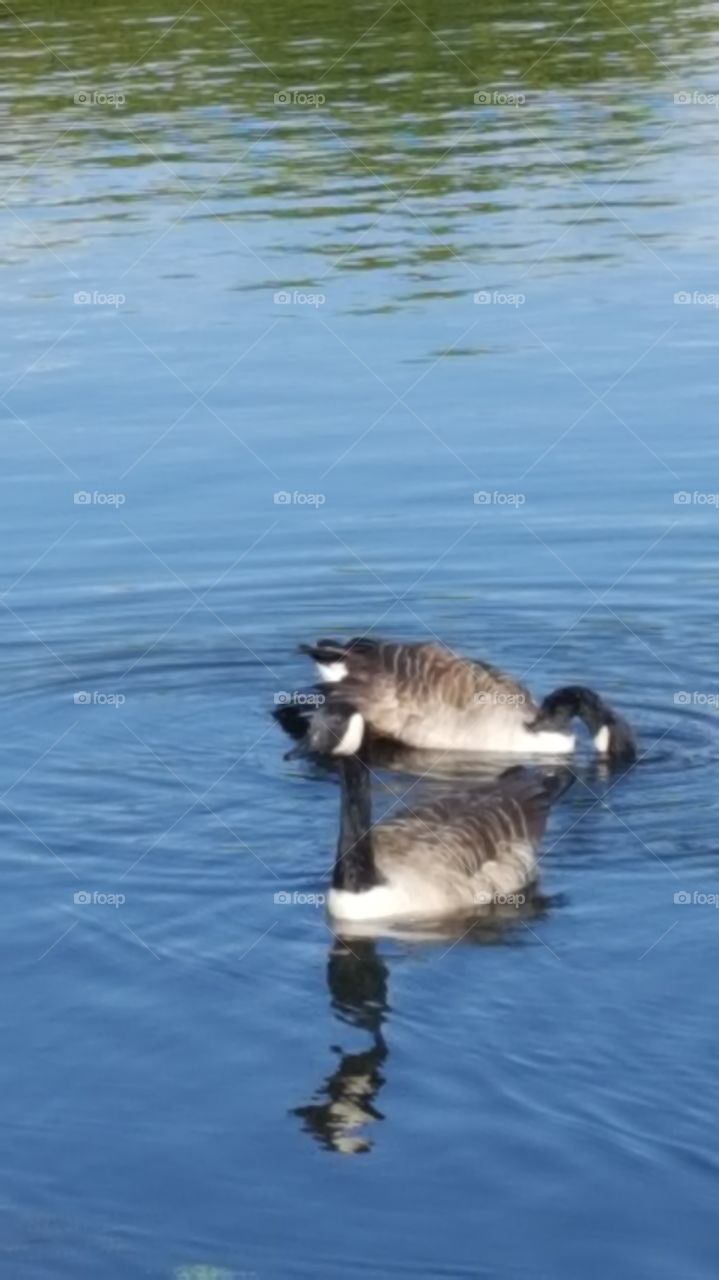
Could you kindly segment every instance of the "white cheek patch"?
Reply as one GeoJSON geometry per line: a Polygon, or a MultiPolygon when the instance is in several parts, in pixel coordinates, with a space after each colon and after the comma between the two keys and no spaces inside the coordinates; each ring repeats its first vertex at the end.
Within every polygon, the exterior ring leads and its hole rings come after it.
{"type": "Polygon", "coordinates": [[[345,662],[339,660],[331,663],[316,663],[316,670],[321,681],[325,683],[338,683],[347,677],[347,666],[345,662]]]}
{"type": "Polygon", "coordinates": [[[597,733],[593,739],[594,745],[598,753],[602,755],[608,754],[610,742],[610,726],[604,725],[597,733]]]}
{"type": "Polygon", "coordinates": [[[364,735],[364,721],[361,713],[355,712],[349,718],[347,727],[342,739],[334,750],[333,755],[350,755],[356,753],[361,745],[364,735]]]}

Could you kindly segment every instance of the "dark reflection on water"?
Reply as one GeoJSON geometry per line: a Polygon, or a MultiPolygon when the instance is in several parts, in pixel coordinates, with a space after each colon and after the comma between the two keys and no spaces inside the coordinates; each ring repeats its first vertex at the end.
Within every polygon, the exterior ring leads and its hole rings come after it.
{"type": "MultiPolygon", "coordinates": [[[[4,342],[0,348],[0,707],[0,850],[3,891],[0,1090],[0,1270],[21,1280],[270,1280],[317,1275],[573,1280],[575,1276],[707,1280],[715,1273],[716,956],[718,929],[716,604],[719,453],[716,437],[717,5],[666,0],[310,3],[16,0],[0,8],[4,342]],[[643,758],[628,776],[605,777],[582,748],[575,784],[551,813],[536,898],[520,912],[427,937],[348,938],[332,946],[322,908],[338,818],[334,775],[282,761],[286,744],[268,712],[312,678],[297,642],[366,632],[442,642],[510,670],[539,697],[568,681],[595,685],[637,727],[643,758]]],[[[377,811],[444,787],[478,782],[506,763],[413,756],[378,758],[377,811]]]]}
{"type": "MultiPolygon", "coordinates": [[[[292,1108],[292,1113],[301,1119],[304,1128],[324,1148],[345,1155],[366,1154],[375,1144],[371,1126],[386,1118],[377,1101],[386,1080],[389,1051],[385,1033],[390,1021],[388,990],[391,956],[384,957],[371,927],[355,926],[338,936],[328,952],[327,979],[331,1007],[340,1025],[361,1031],[370,1042],[363,1050],[350,1051],[335,1043],[329,1047],[339,1061],[310,1104],[292,1108]]],[[[441,947],[440,956],[457,943],[482,946],[521,941],[521,924],[536,938],[529,924],[543,918],[549,910],[561,906],[561,896],[545,897],[533,885],[512,904],[495,906],[481,915],[380,930],[382,935],[407,949],[420,945],[441,947]]]]}
{"type": "Polygon", "coordinates": [[[324,1085],[319,1096],[324,1099],[292,1110],[302,1121],[304,1128],[325,1148],[345,1154],[357,1154],[370,1151],[372,1143],[363,1133],[364,1128],[384,1118],[377,1106],[377,1099],[384,1082],[383,1068],[388,1054],[383,1027],[388,1012],[387,993],[387,968],[372,940],[354,940],[352,945],[339,940],[331,950],[328,961],[327,978],[333,1010],[342,1021],[366,1033],[372,1044],[361,1052],[344,1052],[340,1046],[332,1046],[332,1051],[339,1057],[338,1065],[324,1085]]]}

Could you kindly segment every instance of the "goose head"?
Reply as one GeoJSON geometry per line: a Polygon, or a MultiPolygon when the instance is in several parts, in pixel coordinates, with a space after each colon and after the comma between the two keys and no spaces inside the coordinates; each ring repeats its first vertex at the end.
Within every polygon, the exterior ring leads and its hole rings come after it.
{"type": "Polygon", "coordinates": [[[284,758],[289,759],[305,755],[344,757],[355,755],[361,748],[365,735],[365,721],[360,712],[351,704],[333,700],[331,707],[326,704],[316,710],[309,721],[306,732],[300,743],[284,758]]]}
{"type": "Polygon", "coordinates": [[[365,734],[365,721],[360,712],[349,703],[333,703],[332,707],[319,708],[312,717],[307,736],[307,749],[313,753],[336,756],[347,756],[356,754],[361,747],[365,734]]]}

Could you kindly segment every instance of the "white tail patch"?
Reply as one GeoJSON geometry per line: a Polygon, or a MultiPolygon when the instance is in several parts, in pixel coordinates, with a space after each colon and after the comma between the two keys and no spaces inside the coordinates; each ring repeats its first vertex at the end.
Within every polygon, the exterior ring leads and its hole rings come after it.
{"type": "Polygon", "coordinates": [[[325,683],[338,683],[346,678],[348,671],[346,663],[340,660],[327,663],[316,662],[316,670],[321,681],[325,683]]]}
{"type": "Polygon", "coordinates": [[[599,754],[604,755],[608,754],[610,743],[610,729],[608,725],[603,725],[594,737],[593,741],[596,749],[599,754]]]}

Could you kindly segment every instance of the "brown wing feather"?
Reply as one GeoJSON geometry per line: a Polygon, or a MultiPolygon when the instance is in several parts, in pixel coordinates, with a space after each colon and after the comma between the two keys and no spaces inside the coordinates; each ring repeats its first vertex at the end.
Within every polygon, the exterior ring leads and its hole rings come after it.
{"type": "Polygon", "coordinates": [[[478,713],[493,700],[512,698],[530,710],[535,706],[526,688],[490,664],[456,656],[450,651],[432,643],[408,644],[367,640],[359,637],[343,646],[337,642],[321,642],[334,645],[334,656],[347,664],[347,675],[341,683],[342,697],[355,705],[375,731],[390,737],[402,739],[409,723],[419,717],[430,717],[448,709],[466,712],[476,708],[478,713]]]}
{"type": "Polygon", "coordinates": [[[490,793],[467,791],[424,804],[374,828],[374,840],[379,867],[409,858],[415,866],[426,865],[435,869],[439,875],[473,875],[489,861],[510,858],[516,845],[536,849],[543,835],[550,806],[556,789],[550,779],[519,769],[516,774],[506,775],[490,793]]]}

